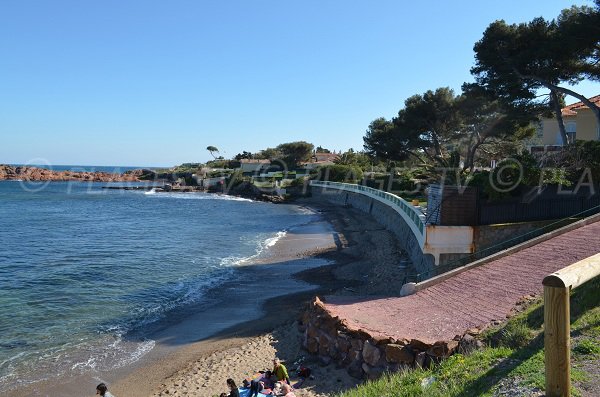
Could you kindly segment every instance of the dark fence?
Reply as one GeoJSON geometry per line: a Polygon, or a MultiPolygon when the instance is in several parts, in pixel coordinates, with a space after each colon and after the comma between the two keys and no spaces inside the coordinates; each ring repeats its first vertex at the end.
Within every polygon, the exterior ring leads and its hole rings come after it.
{"type": "MultiPolygon", "coordinates": [[[[557,219],[570,217],[574,215],[594,208],[600,206],[600,195],[597,194],[593,196],[582,196],[566,195],[562,197],[550,198],[540,198],[528,203],[519,201],[511,202],[488,202],[480,204],[479,219],[479,225],[536,221],[557,219]]],[[[599,212],[597,208],[595,212],[599,212]]]]}
{"type": "Polygon", "coordinates": [[[572,217],[577,214],[585,212],[589,215],[600,212],[600,187],[593,188],[585,187],[575,193],[563,191],[559,186],[550,186],[540,190],[536,188],[523,188],[519,196],[499,201],[492,201],[481,198],[477,188],[459,188],[452,186],[431,185],[429,191],[427,215],[427,223],[450,226],[456,225],[473,226],[507,223],[529,222],[560,219],[572,217]]]}

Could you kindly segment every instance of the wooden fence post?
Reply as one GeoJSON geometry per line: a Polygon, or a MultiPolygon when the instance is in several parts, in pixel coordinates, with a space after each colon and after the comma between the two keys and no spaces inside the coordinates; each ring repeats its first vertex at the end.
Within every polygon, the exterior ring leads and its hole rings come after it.
{"type": "Polygon", "coordinates": [[[546,396],[551,397],[570,397],[571,393],[570,376],[570,312],[569,301],[570,287],[559,287],[544,285],[544,336],[545,358],[545,382],[546,396]]]}

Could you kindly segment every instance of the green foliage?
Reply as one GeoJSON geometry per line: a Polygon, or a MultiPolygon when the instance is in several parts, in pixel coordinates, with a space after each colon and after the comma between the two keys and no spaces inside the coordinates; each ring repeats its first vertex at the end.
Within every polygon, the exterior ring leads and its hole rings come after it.
{"type": "Polygon", "coordinates": [[[228,188],[232,188],[238,185],[244,181],[244,179],[243,174],[241,170],[236,170],[226,177],[226,184],[228,188]]]}
{"type": "MultiPolygon", "coordinates": [[[[512,317],[505,324],[485,332],[483,336],[489,346],[468,355],[456,354],[427,370],[421,369],[407,370],[397,373],[385,375],[377,380],[368,382],[350,390],[340,393],[335,397],[432,397],[493,396],[501,395],[500,383],[518,386],[524,393],[527,387],[533,392],[537,389],[544,390],[544,359],[542,323],[543,319],[543,307],[540,299],[524,311],[512,317]]],[[[571,300],[572,314],[572,334],[590,335],[590,329],[600,329],[600,296],[597,292],[600,288],[600,278],[596,278],[576,289],[572,294],[571,300]]],[[[591,342],[578,342],[573,348],[574,355],[598,357],[595,352],[600,343],[600,333],[594,335],[591,342]]],[[[571,374],[575,385],[584,380],[593,377],[583,370],[573,366],[571,374]]],[[[575,387],[573,395],[581,395],[575,387]]]]}
{"type": "Polygon", "coordinates": [[[223,176],[227,177],[234,173],[234,170],[227,169],[225,170],[221,170],[211,171],[207,173],[208,178],[223,177],[223,176]]]}
{"type": "Polygon", "coordinates": [[[592,355],[596,356],[600,355],[600,341],[589,339],[584,339],[579,341],[573,349],[575,353],[582,355],[592,355]]]}
{"type": "MultiPolygon", "coordinates": [[[[477,83],[496,93],[502,102],[512,107],[528,112],[544,113],[552,107],[558,121],[562,126],[562,116],[558,104],[561,95],[578,95],[571,87],[585,78],[597,80],[600,78],[598,37],[600,37],[600,12],[599,8],[581,7],[575,7],[565,11],[555,20],[546,20],[540,17],[526,23],[508,24],[504,21],[496,21],[489,25],[482,37],[474,46],[476,63],[471,72],[475,75],[477,83]],[[550,94],[544,102],[539,100],[539,89],[549,90],[550,94]]],[[[597,106],[591,104],[596,111],[596,117],[600,122],[600,113],[597,106]]],[[[562,127],[563,140],[568,138],[562,127]]]]}
{"type": "Polygon", "coordinates": [[[393,169],[391,173],[381,174],[376,174],[366,181],[367,186],[397,194],[415,194],[419,192],[420,186],[415,181],[421,169],[407,168],[399,168],[397,169],[393,169]]]}
{"type": "Polygon", "coordinates": [[[239,161],[233,160],[219,159],[215,159],[217,160],[211,160],[206,163],[206,167],[213,168],[234,169],[239,167],[239,161]]]}
{"type": "Polygon", "coordinates": [[[291,170],[297,168],[299,164],[303,162],[308,161],[312,153],[314,146],[308,142],[302,141],[297,141],[295,142],[285,143],[277,146],[276,150],[280,155],[279,159],[283,161],[287,166],[287,168],[291,170]]]}
{"type": "Polygon", "coordinates": [[[370,157],[364,152],[356,152],[352,149],[349,150],[341,154],[338,159],[334,160],[334,163],[344,165],[351,165],[356,166],[364,170],[370,170],[374,160],[370,157]]]}
{"type": "Polygon", "coordinates": [[[253,159],[253,155],[251,152],[243,151],[242,153],[238,153],[234,158],[239,161],[239,160],[246,159],[253,159]]]}
{"type": "Polygon", "coordinates": [[[255,160],[256,159],[271,160],[281,157],[281,153],[275,148],[267,148],[265,149],[260,151],[254,155],[255,160]]]}
{"type": "Polygon", "coordinates": [[[501,200],[509,197],[518,195],[523,192],[523,187],[530,187],[561,184],[566,187],[573,185],[568,178],[568,170],[561,168],[541,168],[536,158],[527,151],[524,151],[520,154],[514,155],[513,157],[502,161],[491,172],[487,171],[476,172],[467,176],[467,185],[479,188],[480,192],[484,198],[487,198],[492,201],[501,200]]]}
{"type": "Polygon", "coordinates": [[[458,99],[450,88],[442,87],[433,91],[429,90],[422,95],[413,95],[405,101],[404,107],[391,122],[383,118],[378,118],[371,123],[363,140],[366,153],[382,159],[402,161],[412,158],[422,161],[424,157],[439,165],[446,166],[448,154],[446,150],[447,145],[461,138],[461,118],[457,106],[458,99]]]}
{"type": "Polygon", "coordinates": [[[569,148],[564,162],[564,166],[571,167],[573,176],[578,180],[582,174],[586,169],[590,170],[592,179],[596,183],[600,183],[600,141],[578,141],[569,148]]]}
{"type": "Polygon", "coordinates": [[[289,184],[288,186],[293,187],[299,187],[303,186],[308,182],[309,178],[307,177],[300,177],[293,179],[289,184]]]}
{"type": "Polygon", "coordinates": [[[315,149],[316,153],[331,153],[329,149],[324,148],[320,146],[319,146],[315,149]]]}
{"type": "Polygon", "coordinates": [[[316,180],[323,181],[340,182],[355,183],[363,179],[363,172],[358,166],[335,164],[320,167],[311,172],[311,179],[316,180]]]}
{"type": "Polygon", "coordinates": [[[515,321],[507,324],[501,332],[501,337],[499,341],[499,345],[513,349],[522,348],[526,346],[531,341],[532,332],[529,328],[524,322],[520,321],[515,321]]]}
{"type": "Polygon", "coordinates": [[[216,159],[214,153],[218,153],[219,151],[217,147],[213,146],[207,146],[206,150],[209,151],[209,152],[214,159],[216,159]]]}

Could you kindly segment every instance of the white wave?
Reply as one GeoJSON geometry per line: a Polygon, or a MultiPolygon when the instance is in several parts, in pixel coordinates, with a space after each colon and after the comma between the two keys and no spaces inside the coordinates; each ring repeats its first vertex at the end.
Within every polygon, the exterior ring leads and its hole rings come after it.
{"type": "Polygon", "coordinates": [[[157,193],[154,188],[150,191],[144,193],[147,195],[151,195],[157,198],[187,199],[188,200],[220,200],[231,201],[250,202],[254,202],[251,199],[214,193],[186,192],[166,192],[158,194],[154,194],[157,193]]]}
{"type": "Polygon", "coordinates": [[[276,236],[267,239],[264,243],[264,248],[269,248],[275,245],[279,240],[287,235],[287,232],[285,231],[281,231],[277,232],[276,236]]]}
{"type": "Polygon", "coordinates": [[[147,191],[143,194],[148,195],[152,195],[156,194],[156,190],[157,189],[153,188],[149,191],[147,191]]]}
{"type": "Polygon", "coordinates": [[[287,231],[283,230],[284,231],[278,231],[274,236],[263,240],[259,239],[256,243],[256,247],[255,252],[252,256],[243,257],[231,256],[223,258],[220,263],[220,266],[225,267],[233,267],[247,264],[251,262],[255,259],[259,257],[266,250],[272,247],[280,240],[287,235],[287,231]]]}

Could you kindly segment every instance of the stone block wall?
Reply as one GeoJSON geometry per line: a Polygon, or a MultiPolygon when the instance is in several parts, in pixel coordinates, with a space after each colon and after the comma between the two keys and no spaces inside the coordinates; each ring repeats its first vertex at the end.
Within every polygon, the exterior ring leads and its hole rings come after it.
{"type": "Polygon", "coordinates": [[[318,297],[309,306],[302,317],[301,326],[304,332],[303,346],[310,353],[318,356],[321,363],[326,365],[332,363],[347,370],[350,375],[356,378],[375,379],[385,372],[393,372],[408,368],[420,367],[426,368],[458,351],[468,352],[482,346],[473,336],[480,330],[472,330],[449,341],[438,341],[433,343],[414,339],[410,340],[404,339],[397,340],[392,338],[374,335],[360,329],[351,329],[344,320],[331,316],[318,297]]]}

